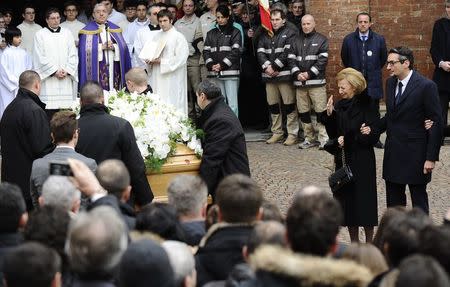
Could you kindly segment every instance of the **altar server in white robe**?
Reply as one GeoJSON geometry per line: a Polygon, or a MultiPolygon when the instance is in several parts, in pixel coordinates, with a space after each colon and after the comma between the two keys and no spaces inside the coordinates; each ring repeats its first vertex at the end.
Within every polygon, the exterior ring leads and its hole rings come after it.
{"type": "Polygon", "coordinates": [[[75,41],[75,45],[78,46],[78,35],[80,30],[84,28],[85,24],[77,19],[78,14],[78,10],[77,6],[75,2],[69,1],[64,3],[64,8],[64,12],[63,12],[66,18],[67,19],[63,22],[62,22],[60,26],[69,30],[70,30],[75,41]]]}
{"type": "Polygon", "coordinates": [[[156,42],[165,44],[160,57],[154,60],[145,60],[149,64],[151,69],[151,79],[150,83],[155,93],[159,95],[161,99],[173,105],[187,116],[188,112],[187,97],[187,59],[189,55],[189,51],[188,44],[184,36],[173,27],[172,22],[173,21],[171,12],[167,10],[161,10],[158,14],[158,19],[161,30],[153,39],[156,42]]]}
{"type": "Polygon", "coordinates": [[[142,29],[148,29],[149,21],[147,17],[147,10],[146,1],[141,1],[137,3],[136,12],[136,19],[131,23],[127,27],[124,31],[123,36],[127,44],[131,59],[133,68],[137,66],[136,58],[137,58],[134,54],[135,52],[133,46],[136,36],[138,30],[142,29]]]}
{"type": "Polygon", "coordinates": [[[33,46],[35,33],[43,28],[39,24],[35,23],[35,14],[36,16],[35,8],[30,4],[28,3],[24,5],[22,17],[23,17],[24,21],[16,27],[22,31],[22,41],[21,48],[25,49],[31,56],[33,46]]]}
{"type": "Polygon", "coordinates": [[[40,99],[46,104],[46,110],[57,110],[66,108],[70,108],[76,98],[78,77],[78,56],[73,37],[69,30],[60,27],[60,15],[58,9],[54,8],[49,8],[46,13],[46,21],[48,26],[37,32],[35,36],[35,41],[33,49],[33,64],[34,68],[41,78],[42,82],[40,99]]]}
{"type": "Polygon", "coordinates": [[[132,63],[133,62],[135,66],[141,67],[148,70],[145,62],[141,59],[139,57],[140,54],[145,45],[148,41],[152,41],[153,37],[160,31],[160,27],[159,27],[157,15],[162,8],[158,4],[154,4],[148,8],[147,14],[149,22],[146,26],[137,29],[135,37],[133,43],[133,58],[132,63]]]}
{"type": "Polygon", "coordinates": [[[19,86],[19,77],[21,73],[32,68],[32,61],[30,55],[23,49],[19,47],[22,41],[20,29],[13,27],[5,29],[5,39],[7,46],[0,58],[0,120],[4,111],[16,96],[19,86]]]}

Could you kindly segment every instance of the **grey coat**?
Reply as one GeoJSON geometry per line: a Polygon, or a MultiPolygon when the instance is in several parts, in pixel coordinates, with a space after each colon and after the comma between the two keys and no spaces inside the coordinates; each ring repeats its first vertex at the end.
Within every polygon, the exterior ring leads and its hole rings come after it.
{"type": "Polygon", "coordinates": [[[68,158],[71,158],[79,160],[83,162],[94,172],[95,172],[97,168],[97,164],[95,160],[87,157],[77,152],[73,149],[69,147],[57,147],[52,153],[48,154],[42,158],[37,159],[33,162],[31,174],[30,179],[30,193],[34,208],[35,207],[39,206],[38,199],[41,194],[42,185],[49,176],[49,170],[50,162],[57,161],[67,161],[68,158]]]}

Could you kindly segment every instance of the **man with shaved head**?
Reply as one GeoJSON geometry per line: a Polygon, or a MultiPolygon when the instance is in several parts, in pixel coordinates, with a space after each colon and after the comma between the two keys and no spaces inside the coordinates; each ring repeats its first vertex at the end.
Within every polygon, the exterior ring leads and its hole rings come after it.
{"type": "Polygon", "coordinates": [[[99,83],[89,81],[80,89],[80,99],[81,103],[80,118],[78,122],[79,128],[83,131],[80,135],[76,148],[78,152],[88,157],[95,159],[98,164],[108,159],[117,159],[123,161],[130,174],[132,190],[131,194],[132,202],[139,206],[144,206],[152,201],[153,195],[149,185],[145,174],[146,170],[144,161],[137,145],[133,128],[129,122],[124,119],[110,115],[107,108],[104,104],[103,90],[99,83]]]}
{"type": "Polygon", "coordinates": [[[19,90],[17,96],[5,110],[0,123],[1,148],[2,156],[1,181],[15,183],[21,188],[28,210],[33,208],[30,192],[30,177],[33,161],[44,156],[53,150],[53,146],[50,131],[49,121],[44,110],[45,105],[39,98],[41,86],[41,80],[39,75],[35,71],[27,70],[20,75],[19,80],[19,90]]]}
{"type": "Polygon", "coordinates": [[[142,68],[137,67],[130,69],[125,75],[125,80],[128,91],[132,93],[135,92],[139,94],[144,95],[148,93],[148,92],[153,93],[153,90],[147,82],[147,72],[142,68]]]}
{"type": "Polygon", "coordinates": [[[296,98],[299,115],[304,128],[305,140],[298,147],[304,149],[319,145],[321,150],[328,140],[328,136],[322,119],[326,114],[326,107],[327,101],[325,72],[328,60],[328,41],[326,37],[315,30],[316,24],[313,15],[307,14],[301,20],[302,31],[293,43],[291,51],[288,56],[288,61],[296,88],[296,98]],[[317,134],[317,141],[311,119],[311,115],[310,110],[314,110],[317,117],[317,125],[315,126],[317,134]]]}

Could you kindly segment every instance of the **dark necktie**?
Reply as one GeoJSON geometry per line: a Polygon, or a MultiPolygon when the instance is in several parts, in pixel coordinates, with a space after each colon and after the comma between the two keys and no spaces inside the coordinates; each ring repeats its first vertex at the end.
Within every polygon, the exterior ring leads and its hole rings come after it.
{"type": "Polygon", "coordinates": [[[362,35],[361,38],[363,42],[365,42],[367,38],[367,36],[366,35],[362,35]]]}
{"type": "Polygon", "coordinates": [[[398,91],[395,98],[395,102],[396,106],[398,104],[402,94],[402,89],[403,85],[402,82],[399,82],[398,85],[398,91]]]}

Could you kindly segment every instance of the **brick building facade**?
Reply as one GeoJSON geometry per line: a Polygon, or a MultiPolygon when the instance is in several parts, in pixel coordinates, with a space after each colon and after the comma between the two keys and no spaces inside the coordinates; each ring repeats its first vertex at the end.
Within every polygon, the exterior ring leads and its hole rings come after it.
{"type": "MultiPolygon", "coordinates": [[[[327,69],[327,83],[329,94],[337,95],[335,76],[343,67],[340,57],[340,50],[344,36],[356,29],[356,15],[362,11],[371,13],[373,24],[372,29],[385,37],[388,50],[393,47],[404,45],[409,47],[413,50],[415,58],[415,69],[431,79],[434,68],[429,52],[434,21],[445,15],[444,0],[319,0],[306,0],[306,11],[314,16],[317,24],[316,29],[328,37],[330,46],[329,51],[329,61],[327,69]]],[[[384,81],[388,75],[385,70],[383,76],[384,81]]]]}

